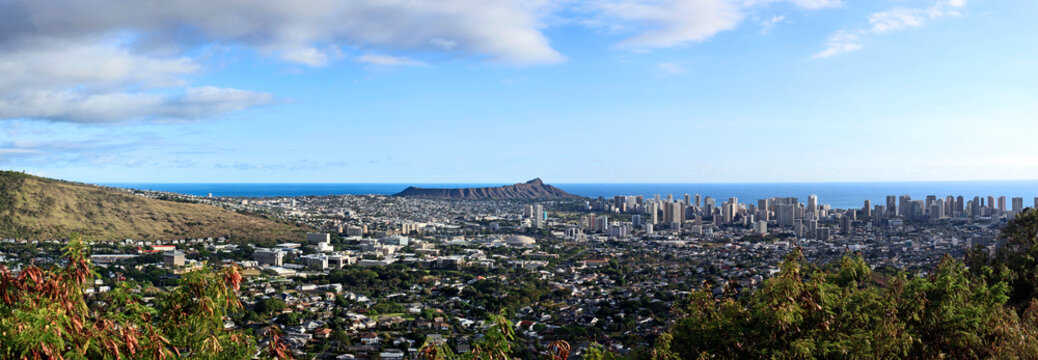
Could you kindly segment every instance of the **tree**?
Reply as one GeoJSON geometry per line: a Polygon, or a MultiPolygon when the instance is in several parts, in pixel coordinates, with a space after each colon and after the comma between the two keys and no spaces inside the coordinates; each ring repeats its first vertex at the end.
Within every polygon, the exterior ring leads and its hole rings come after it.
{"type": "Polygon", "coordinates": [[[1001,245],[993,256],[989,256],[983,249],[976,249],[969,254],[967,261],[974,273],[990,280],[1001,281],[1007,281],[1011,288],[1008,302],[1017,309],[1021,311],[1028,307],[1032,300],[1038,297],[1038,210],[1026,208],[1013,219],[1000,231],[999,240],[1001,245]]]}
{"type": "Polygon", "coordinates": [[[967,359],[1032,359],[1038,352],[1038,328],[1025,317],[1023,322],[1012,309],[1006,306],[1008,287],[1005,282],[990,282],[969,272],[963,262],[946,256],[928,277],[900,274],[881,283],[871,281],[868,268],[860,258],[845,257],[835,271],[804,271],[803,254],[798,250],[786,256],[776,277],[767,279],[757,291],[738,295],[730,287],[717,299],[707,286],[692,293],[684,304],[674,310],[678,316],[671,330],[673,337],[666,350],[682,359],[706,357],[727,358],[852,358],[869,359],[942,358],[967,359]]]}
{"type": "MultiPolygon", "coordinates": [[[[132,291],[136,284],[121,281],[112,291],[87,299],[82,286],[96,276],[85,253],[87,248],[79,237],[72,239],[65,249],[67,264],[64,268],[45,269],[35,266],[26,267],[16,276],[0,265],[0,358],[64,359],[160,359],[174,357],[189,359],[249,359],[256,344],[255,339],[240,330],[224,329],[223,322],[225,318],[240,311],[242,307],[235,294],[242,279],[236,268],[230,267],[220,271],[204,270],[186,274],[175,287],[158,299],[159,305],[154,308],[146,305],[141,297],[132,291]]],[[[272,348],[281,343],[275,339],[272,348]]]]}

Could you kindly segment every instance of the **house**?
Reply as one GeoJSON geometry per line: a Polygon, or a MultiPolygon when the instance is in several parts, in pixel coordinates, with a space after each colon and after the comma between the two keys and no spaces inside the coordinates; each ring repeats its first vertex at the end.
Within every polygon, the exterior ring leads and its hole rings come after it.
{"type": "Polygon", "coordinates": [[[376,346],[380,344],[380,339],[377,333],[373,333],[369,332],[370,333],[364,333],[360,334],[360,340],[362,344],[372,346],[376,346]]]}
{"type": "Polygon", "coordinates": [[[327,328],[321,328],[313,331],[313,336],[316,338],[327,338],[331,335],[332,331],[331,329],[327,328]]]}

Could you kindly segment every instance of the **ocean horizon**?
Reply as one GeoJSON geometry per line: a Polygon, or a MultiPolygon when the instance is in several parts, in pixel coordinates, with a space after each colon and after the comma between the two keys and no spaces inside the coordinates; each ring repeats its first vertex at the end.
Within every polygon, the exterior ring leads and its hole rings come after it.
{"type": "MultiPolygon", "coordinates": [[[[1000,181],[931,181],[909,182],[811,182],[789,183],[556,183],[550,184],[573,194],[591,198],[625,195],[652,197],[657,194],[664,198],[669,194],[680,200],[686,194],[717,198],[719,202],[735,196],[740,202],[755,202],[759,199],[775,197],[796,197],[802,202],[806,202],[808,195],[817,195],[821,204],[828,204],[835,208],[860,208],[867,199],[874,205],[885,205],[886,195],[909,195],[914,199],[922,199],[929,195],[934,195],[942,198],[948,196],[964,196],[968,201],[975,196],[1007,196],[1007,208],[1014,196],[1024,198],[1024,207],[1034,206],[1038,193],[1038,180],[1004,180],[1000,181]]],[[[410,186],[433,188],[458,188],[512,185],[503,183],[101,183],[106,186],[168,192],[199,196],[242,197],[285,197],[339,195],[391,195],[399,192],[410,186]]]]}

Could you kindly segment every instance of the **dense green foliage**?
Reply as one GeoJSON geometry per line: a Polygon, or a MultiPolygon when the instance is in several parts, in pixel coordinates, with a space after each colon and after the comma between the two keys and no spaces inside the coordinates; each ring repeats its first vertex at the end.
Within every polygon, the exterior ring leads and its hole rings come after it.
{"type": "Polygon", "coordinates": [[[1038,298],[1038,211],[1028,207],[1022,212],[1002,230],[1001,237],[1004,246],[1000,247],[993,256],[983,251],[974,251],[966,261],[974,271],[975,275],[999,281],[1006,281],[1011,287],[1008,303],[1020,310],[1030,306],[1034,299],[1038,298]]]}
{"type": "MultiPolygon", "coordinates": [[[[185,274],[177,285],[157,298],[155,306],[149,306],[130,282],[124,282],[110,291],[87,296],[84,284],[92,283],[95,275],[85,255],[85,247],[81,241],[73,240],[66,250],[67,265],[63,268],[44,269],[34,266],[25,267],[16,275],[0,266],[0,359],[159,359],[175,357],[189,359],[249,359],[256,351],[256,341],[241,330],[225,329],[224,321],[243,307],[235,295],[242,278],[233,266],[219,271],[203,270],[185,274]]],[[[275,351],[281,345],[275,341],[270,348],[275,351]]]]}
{"type": "Polygon", "coordinates": [[[680,358],[697,358],[701,356],[731,358],[868,358],[876,359],[915,358],[994,359],[1033,358],[1038,352],[1038,330],[1033,322],[1023,321],[1011,307],[1007,307],[1009,288],[1005,282],[988,283],[984,278],[971,275],[964,263],[946,257],[931,275],[924,277],[902,275],[879,282],[872,281],[870,271],[860,258],[845,257],[838,272],[802,273],[802,255],[795,251],[782,263],[780,275],[766,281],[757,292],[742,295],[730,293],[716,299],[708,287],[694,292],[687,302],[674,310],[679,317],[672,329],[672,351],[680,358]]]}
{"type": "Polygon", "coordinates": [[[1002,231],[1003,247],[991,258],[981,248],[973,252],[967,262],[945,257],[930,274],[923,276],[903,273],[888,277],[874,274],[860,257],[846,256],[834,270],[807,270],[799,250],[787,256],[778,275],[765,281],[759,289],[751,293],[740,294],[728,289],[718,298],[708,286],[694,292],[688,300],[674,309],[676,319],[669,334],[663,336],[652,353],[655,358],[694,359],[698,358],[853,359],[1038,359],[1038,300],[1035,293],[1038,246],[1038,212],[1027,210],[1009,223],[1002,231]]]}

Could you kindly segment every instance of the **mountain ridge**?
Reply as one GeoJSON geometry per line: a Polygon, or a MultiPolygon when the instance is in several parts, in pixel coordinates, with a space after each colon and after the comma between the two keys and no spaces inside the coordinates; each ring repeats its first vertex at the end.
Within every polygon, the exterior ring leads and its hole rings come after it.
{"type": "Polygon", "coordinates": [[[497,199],[515,200],[528,199],[546,199],[579,198],[579,196],[571,194],[563,190],[550,185],[546,185],[539,177],[526,182],[495,187],[461,188],[423,188],[411,186],[393,196],[404,197],[417,197],[447,199],[470,200],[497,199]]]}
{"type": "Polygon", "coordinates": [[[284,223],[257,216],[247,215],[210,205],[154,199],[107,187],[45,178],[12,171],[0,171],[0,237],[41,240],[66,238],[78,234],[95,241],[117,241],[125,239],[146,240],[165,240],[185,238],[227,236],[236,241],[254,241],[271,243],[276,240],[301,238],[307,230],[297,225],[284,223]]]}

